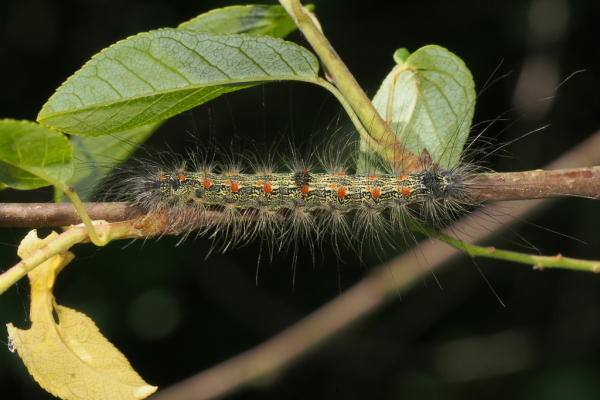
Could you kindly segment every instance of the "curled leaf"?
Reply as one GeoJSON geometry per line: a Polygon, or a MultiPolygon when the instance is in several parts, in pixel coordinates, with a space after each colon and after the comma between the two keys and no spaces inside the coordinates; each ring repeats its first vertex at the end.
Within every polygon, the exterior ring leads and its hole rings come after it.
{"type": "Polygon", "coordinates": [[[431,45],[422,48],[409,55],[406,49],[398,49],[394,55],[397,64],[387,76],[373,99],[374,106],[386,121],[391,123],[397,137],[405,147],[415,154],[420,155],[424,148],[428,151],[433,161],[445,168],[453,167],[459,159],[470,130],[476,97],[472,75],[462,60],[446,49],[439,46],[431,45]]]}

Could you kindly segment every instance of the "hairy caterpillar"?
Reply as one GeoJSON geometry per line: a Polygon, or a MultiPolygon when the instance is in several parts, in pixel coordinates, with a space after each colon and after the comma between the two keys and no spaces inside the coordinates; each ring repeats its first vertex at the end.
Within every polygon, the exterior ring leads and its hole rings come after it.
{"type": "Polygon", "coordinates": [[[159,216],[165,219],[166,233],[188,235],[196,230],[199,235],[210,235],[223,250],[260,238],[266,241],[271,251],[282,251],[301,242],[308,243],[311,248],[331,236],[336,246],[340,244],[351,247],[364,242],[391,243],[390,236],[396,232],[406,232],[409,219],[438,228],[453,220],[476,203],[469,194],[468,176],[475,170],[471,164],[462,162],[451,168],[441,168],[430,159],[426,150],[421,157],[424,163],[420,172],[405,172],[387,166],[385,172],[363,171],[353,174],[350,167],[340,162],[322,162],[318,166],[296,159],[284,170],[276,170],[273,166],[258,162],[249,163],[256,166],[246,170],[241,163],[233,162],[220,166],[197,154],[188,154],[187,159],[166,154],[152,158],[137,158],[127,167],[119,169],[108,178],[100,192],[103,199],[129,202],[148,216],[159,216]]]}

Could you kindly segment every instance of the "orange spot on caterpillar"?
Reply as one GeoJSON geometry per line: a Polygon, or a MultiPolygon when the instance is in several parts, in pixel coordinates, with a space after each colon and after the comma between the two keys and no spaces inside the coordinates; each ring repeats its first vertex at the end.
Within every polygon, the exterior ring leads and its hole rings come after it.
{"type": "Polygon", "coordinates": [[[305,169],[301,170],[301,173],[306,174],[310,173],[309,172],[309,170],[308,169],[305,169]]]}
{"type": "Polygon", "coordinates": [[[272,192],[272,186],[269,182],[265,183],[263,189],[264,193],[269,194],[273,193],[272,192]]]}
{"type": "Polygon", "coordinates": [[[330,187],[332,189],[334,189],[338,186],[335,184],[331,184],[330,187]]]}
{"type": "Polygon", "coordinates": [[[204,188],[208,188],[207,189],[211,186],[211,182],[210,179],[205,179],[202,184],[204,188]]]}
{"type": "Polygon", "coordinates": [[[399,179],[404,180],[408,178],[408,175],[404,174],[403,174],[401,175],[400,175],[399,179]]]}
{"type": "Polygon", "coordinates": [[[133,224],[133,228],[136,229],[142,229],[144,226],[144,224],[140,222],[137,222],[137,221],[133,224]]]}
{"type": "Polygon", "coordinates": [[[302,185],[301,188],[301,192],[303,195],[307,195],[309,192],[309,186],[307,185],[302,185]]]}
{"type": "Polygon", "coordinates": [[[256,186],[262,186],[263,184],[263,182],[261,181],[257,181],[256,184],[256,186]]]}
{"type": "Polygon", "coordinates": [[[160,171],[158,174],[158,179],[160,180],[164,180],[166,179],[165,174],[165,172],[164,171],[160,171]]]}
{"type": "Polygon", "coordinates": [[[411,193],[411,189],[407,187],[402,187],[401,189],[401,193],[406,196],[410,195],[411,193]]]}
{"type": "Polygon", "coordinates": [[[239,189],[238,183],[235,182],[231,184],[230,187],[231,192],[237,192],[239,189]]]}
{"type": "Polygon", "coordinates": [[[374,188],[371,192],[373,198],[377,199],[378,198],[381,196],[381,192],[378,188],[374,188]]]}
{"type": "Polygon", "coordinates": [[[269,175],[267,174],[272,174],[272,171],[268,170],[267,171],[266,169],[265,174],[269,175]]]}
{"type": "Polygon", "coordinates": [[[181,182],[185,181],[186,179],[185,175],[181,174],[179,174],[178,177],[181,182]]]}
{"type": "Polygon", "coordinates": [[[226,180],[225,183],[225,185],[231,185],[231,181],[230,180],[226,180]]]}
{"type": "Polygon", "coordinates": [[[239,174],[239,171],[238,170],[234,170],[233,172],[232,170],[232,174],[239,174]]]}
{"type": "Polygon", "coordinates": [[[203,173],[206,174],[210,174],[213,173],[209,170],[204,170],[203,173]]]}
{"type": "Polygon", "coordinates": [[[339,187],[337,191],[337,196],[340,198],[344,198],[346,195],[346,191],[344,187],[339,187]]]}
{"type": "Polygon", "coordinates": [[[340,172],[339,171],[338,176],[342,177],[346,175],[344,172],[340,172]]]}
{"type": "Polygon", "coordinates": [[[370,186],[366,186],[368,187],[365,187],[365,190],[370,192],[371,191],[371,187],[370,186]]]}
{"type": "Polygon", "coordinates": [[[376,175],[371,175],[370,178],[372,179],[376,179],[379,177],[376,175]]]}
{"type": "Polygon", "coordinates": [[[185,170],[183,169],[179,169],[178,172],[178,179],[182,182],[186,180],[185,174],[185,170]]]}

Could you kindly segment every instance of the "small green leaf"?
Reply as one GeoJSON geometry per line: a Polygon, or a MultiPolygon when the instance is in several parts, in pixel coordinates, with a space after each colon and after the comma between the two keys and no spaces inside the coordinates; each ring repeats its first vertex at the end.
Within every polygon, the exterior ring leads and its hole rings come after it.
{"type": "Polygon", "coordinates": [[[450,168],[458,162],[470,130],[476,96],[473,79],[470,72],[462,60],[452,53],[442,47],[431,45],[422,48],[411,54],[403,61],[403,55],[397,51],[394,57],[398,63],[386,78],[373,100],[375,107],[386,121],[391,122],[398,139],[412,152],[418,155],[426,148],[433,160],[443,168],[450,168]]]}
{"type": "Polygon", "coordinates": [[[410,55],[410,52],[405,48],[401,48],[397,50],[396,51],[393,56],[394,59],[397,64],[404,64],[410,55]]]}
{"type": "MultiPolygon", "coordinates": [[[[161,126],[163,121],[109,136],[95,137],[72,136],[70,141],[73,148],[73,156],[76,166],[74,175],[67,183],[77,191],[85,200],[90,201],[89,197],[102,182],[111,169],[118,164],[125,162],[144,141],[161,126]]],[[[56,187],[54,191],[55,202],[69,202],[68,198],[56,187]]]]}
{"type": "MultiPolygon", "coordinates": [[[[298,28],[283,6],[275,5],[248,5],[246,6],[235,6],[212,10],[180,25],[178,29],[186,29],[216,33],[242,33],[259,36],[264,35],[283,38],[298,28]]],[[[305,8],[313,11],[314,5],[307,5],[305,8]]]]}
{"type": "Polygon", "coordinates": [[[67,181],[73,175],[74,169],[71,146],[68,139],[62,134],[29,121],[6,120],[0,120],[0,181],[12,188],[23,190],[32,189],[67,181]]]}
{"type": "Polygon", "coordinates": [[[163,120],[210,100],[222,94],[249,87],[261,82],[288,80],[314,82],[317,78],[319,63],[312,53],[298,45],[271,37],[242,35],[224,35],[175,29],[164,29],[134,36],[118,43],[96,55],[79,71],[65,82],[43,107],[38,117],[39,122],[71,134],[86,136],[100,136],[125,131],[163,120]]]}

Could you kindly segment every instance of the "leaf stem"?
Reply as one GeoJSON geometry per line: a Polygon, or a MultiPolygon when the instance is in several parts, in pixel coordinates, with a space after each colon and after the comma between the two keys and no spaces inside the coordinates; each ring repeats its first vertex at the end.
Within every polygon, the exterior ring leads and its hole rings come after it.
{"type": "Polygon", "coordinates": [[[36,175],[50,183],[65,194],[73,204],[84,225],[85,225],[89,232],[89,236],[92,242],[98,246],[105,246],[110,240],[105,237],[100,237],[97,233],[92,222],[85,209],[81,200],[73,188],[62,182],[44,173],[37,171],[36,175]]]}
{"type": "Polygon", "coordinates": [[[56,181],[51,183],[65,194],[70,200],[73,204],[77,212],[88,231],[89,236],[91,240],[95,245],[99,246],[103,246],[107,244],[110,240],[105,236],[99,236],[96,231],[92,222],[81,200],[73,188],[61,182],[56,181]]]}
{"type": "Polygon", "coordinates": [[[411,221],[410,226],[413,231],[419,232],[439,240],[449,245],[465,252],[472,257],[476,256],[490,258],[499,259],[532,265],[540,270],[546,268],[561,268],[599,273],[600,271],[600,261],[575,259],[562,256],[560,253],[555,256],[539,256],[503,250],[499,250],[492,246],[488,247],[484,247],[470,244],[458,239],[455,239],[447,235],[411,221]]]}

